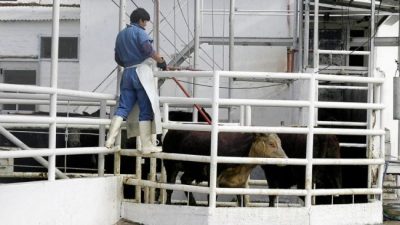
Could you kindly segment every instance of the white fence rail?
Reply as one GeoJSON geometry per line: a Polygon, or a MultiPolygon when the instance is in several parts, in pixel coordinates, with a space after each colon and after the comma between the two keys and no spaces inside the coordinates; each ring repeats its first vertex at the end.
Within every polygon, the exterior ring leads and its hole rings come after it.
{"type": "MultiPolygon", "coordinates": [[[[211,105],[213,125],[172,123],[164,120],[163,129],[211,131],[211,156],[202,156],[158,153],[145,156],[136,151],[126,150],[121,150],[121,155],[137,156],[136,178],[129,178],[126,182],[137,186],[136,193],[140,203],[140,187],[157,188],[208,193],[211,208],[216,207],[216,194],[287,195],[305,196],[305,206],[310,207],[312,196],[322,195],[381,194],[382,190],[383,158],[375,159],[312,159],[314,134],[330,134],[376,136],[380,138],[380,156],[384,151],[384,133],[381,113],[377,114],[377,120],[381,122],[378,128],[369,126],[372,129],[343,129],[321,128],[314,127],[316,123],[313,112],[318,108],[365,109],[369,112],[376,111],[381,112],[384,108],[381,97],[383,78],[350,77],[329,75],[321,75],[297,73],[272,73],[252,72],[206,71],[197,72],[191,71],[157,72],[156,77],[213,77],[213,98],[191,98],[161,97],[160,101],[164,106],[164,119],[168,119],[168,105],[191,105],[196,104],[211,105]],[[223,157],[217,157],[217,141],[219,132],[247,132],[251,133],[260,132],[307,134],[307,153],[305,159],[278,159],[223,157]],[[306,167],[306,185],[304,190],[258,189],[235,189],[217,188],[217,163],[270,164],[302,165],[306,167]],[[260,100],[238,99],[223,99],[219,98],[220,77],[230,77],[243,78],[309,80],[310,84],[308,100],[260,100]],[[149,156],[162,159],[210,163],[210,182],[209,187],[200,187],[176,184],[177,185],[154,182],[155,178],[153,173],[151,181],[141,180],[141,157],[149,157],[149,156]],[[380,165],[378,188],[354,189],[345,189],[313,190],[311,186],[313,165],[380,165]],[[375,86],[377,98],[380,102],[364,103],[319,102],[315,100],[315,87],[319,80],[358,83],[365,83],[375,86]],[[275,107],[288,107],[307,108],[309,114],[308,127],[271,127],[249,126],[251,120],[249,116],[252,106],[275,107]],[[234,125],[224,126],[219,124],[219,109],[223,106],[241,106],[241,126],[234,125]]],[[[113,103],[115,95],[97,94],[77,91],[20,85],[0,84],[0,91],[21,91],[41,94],[37,101],[43,101],[43,95],[52,94],[66,95],[78,101],[82,98],[103,101],[102,107],[113,103]]],[[[26,116],[0,115],[0,123],[61,124],[74,124],[78,126],[84,124],[94,126],[106,125],[110,123],[110,119],[69,118],[71,117],[26,116]]],[[[88,154],[113,153],[118,149],[107,149],[103,147],[98,148],[50,149],[31,150],[10,152],[0,152],[0,158],[28,157],[37,156],[46,156],[64,154],[88,154]]],[[[11,93],[9,97],[15,99],[26,99],[30,94],[19,94],[14,97],[11,93]]]]}

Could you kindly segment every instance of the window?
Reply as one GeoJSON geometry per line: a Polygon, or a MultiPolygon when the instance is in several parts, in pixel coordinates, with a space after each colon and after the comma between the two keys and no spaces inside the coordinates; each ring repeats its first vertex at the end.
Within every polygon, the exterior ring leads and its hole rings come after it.
{"type": "MultiPolygon", "coordinates": [[[[4,83],[13,84],[15,84],[36,85],[36,71],[34,70],[4,70],[4,83]]],[[[35,109],[35,105],[23,104],[4,104],[3,106],[3,110],[30,111],[34,111],[35,109]]]]}
{"type": "MultiPolygon", "coordinates": [[[[76,37],[60,37],[59,40],[59,58],[62,59],[78,59],[78,38],[76,37]]],[[[41,58],[51,58],[51,37],[41,37],[40,50],[40,54],[41,58]]]]}

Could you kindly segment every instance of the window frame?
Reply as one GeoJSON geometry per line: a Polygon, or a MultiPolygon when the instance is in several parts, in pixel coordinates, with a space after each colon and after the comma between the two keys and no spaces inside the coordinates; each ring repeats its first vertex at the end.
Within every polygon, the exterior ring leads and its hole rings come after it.
{"type": "MultiPolygon", "coordinates": [[[[5,76],[5,71],[10,70],[26,70],[35,71],[35,85],[38,85],[40,82],[40,74],[39,67],[37,62],[28,61],[20,62],[10,62],[0,61],[0,67],[2,72],[0,75],[0,82],[4,84],[5,76]]],[[[0,113],[3,114],[25,113],[29,113],[36,112],[38,109],[38,105],[34,104],[33,103],[34,107],[33,111],[31,110],[22,110],[17,108],[16,110],[8,110],[4,109],[4,104],[0,104],[0,113]]],[[[13,104],[8,104],[11,105],[13,104]]],[[[17,105],[19,104],[14,104],[17,105]]]]}
{"type": "MultiPolygon", "coordinates": [[[[79,35],[61,35],[63,36],[59,36],[59,38],[76,38],[77,42],[77,58],[58,58],[58,61],[73,62],[79,62],[80,58],[80,40],[79,35]]],[[[42,57],[41,53],[42,45],[42,38],[51,38],[51,35],[47,35],[44,34],[40,35],[39,34],[38,43],[38,56],[39,60],[44,61],[51,61],[51,57],[48,58],[42,57]]],[[[50,43],[51,45],[51,42],[50,43]]]]}

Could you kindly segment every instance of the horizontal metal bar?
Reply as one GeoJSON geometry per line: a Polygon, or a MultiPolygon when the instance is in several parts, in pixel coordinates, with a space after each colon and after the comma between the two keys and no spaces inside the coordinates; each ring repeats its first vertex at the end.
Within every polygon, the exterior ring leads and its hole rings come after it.
{"type": "MultiPolygon", "coordinates": [[[[272,37],[234,37],[234,45],[239,46],[284,46],[289,47],[293,46],[293,37],[284,37],[280,38],[272,37]]],[[[229,37],[212,37],[202,36],[204,37],[200,37],[200,43],[203,44],[203,43],[211,45],[229,45],[229,37]]]]}
{"type": "Polygon", "coordinates": [[[377,194],[382,194],[382,189],[378,188],[352,188],[350,189],[315,189],[311,190],[311,194],[315,196],[334,195],[358,195],[377,194]]]}
{"type": "MultiPolygon", "coordinates": [[[[50,97],[50,95],[48,94],[25,93],[6,93],[0,92],[0,99],[11,99],[9,98],[18,99],[27,99],[44,100],[48,100],[50,97]]],[[[58,100],[61,101],[82,101],[89,102],[87,101],[94,102],[99,102],[99,100],[91,98],[78,97],[70,96],[58,96],[58,100]]],[[[111,102],[115,102],[115,100],[106,100],[107,104],[109,104],[111,102]]]]}
{"type": "Polygon", "coordinates": [[[228,164],[232,163],[245,164],[264,164],[271,165],[269,164],[284,165],[304,165],[308,164],[306,159],[286,158],[264,158],[244,157],[226,157],[220,156],[216,159],[218,163],[224,163],[228,164]]]}
{"type": "Polygon", "coordinates": [[[365,122],[356,122],[340,121],[317,121],[317,124],[320,125],[326,125],[343,126],[358,126],[363,127],[367,126],[367,123],[365,122]]]}
{"type": "MultiPolygon", "coordinates": [[[[1,123],[1,126],[8,129],[27,129],[44,128],[48,128],[49,126],[49,124],[42,124],[28,123],[30,124],[22,123],[1,123]]],[[[76,128],[81,129],[98,130],[100,125],[90,125],[70,124],[56,124],[57,128],[76,128]]]]}
{"type": "Polygon", "coordinates": [[[24,158],[28,157],[45,156],[49,156],[54,154],[57,155],[67,155],[88,154],[109,153],[113,153],[117,150],[113,149],[109,149],[104,147],[82,147],[80,148],[67,148],[45,149],[24,150],[16,151],[0,151],[0,158],[24,158]]]}
{"type": "Polygon", "coordinates": [[[313,159],[312,162],[315,165],[381,165],[385,163],[386,162],[382,159],[340,159],[332,158],[328,159],[326,158],[322,159],[318,158],[319,159],[313,159]]]}
{"type": "Polygon", "coordinates": [[[315,75],[315,78],[320,81],[330,81],[345,82],[364,83],[379,84],[383,84],[384,80],[384,78],[365,77],[357,76],[350,76],[330,75],[315,75]]]}
{"type": "Polygon", "coordinates": [[[318,85],[318,88],[321,89],[336,89],[353,90],[368,90],[368,87],[364,86],[347,86],[331,85],[320,85],[322,84],[318,85]]]}
{"type": "Polygon", "coordinates": [[[71,96],[76,97],[89,98],[93,98],[101,100],[115,100],[117,95],[99,93],[89,92],[65,89],[56,89],[49,87],[44,87],[32,85],[24,85],[10,84],[0,83],[0,91],[4,91],[19,92],[23,89],[23,92],[43,94],[54,94],[71,96]]]}
{"type": "Polygon", "coordinates": [[[296,127],[272,127],[252,126],[219,126],[219,131],[224,132],[234,132],[255,133],[290,133],[305,134],[308,132],[308,128],[296,127]]]}
{"type": "Polygon", "coordinates": [[[198,104],[210,106],[212,104],[212,100],[209,98],[196,98],[178,97],[160,97],[159,99],[161,104],[166,103],[171,104],[169,105],[178,104],[185,104],[189,105],[198,104]]]}
{"type": "Polygon", "coordinates": [[[218,194],[232,194],[238,195],[236,194],[255,195],[278,195],[297,196],[304,196],[307,194],[307,190],[295,189],[258,189],[238,188],[216,188],[217,195],[218,194]]]}
{"type": "Polygon", "coordinates": [[[348,55],[370,55],[370,51],[359,51],[343,50],[325,50],[319,49],[318,52],[320,54],[331,54],[348,55]]]}
{"type": "Polygon", "coordinates": [[[214,71],[155,71],[154,74],[155,77],[163,78],[176,77],[212,77],[214,73],[212,72],[214,71]]]}
{"type": "Polygon", "coordinates": [[[339,143],[339,146],[342,147],[351,147],[362,148],[366,148],[367,146],[367,144],[355,143],[339,143]]]}
{"type": "Polygon", "coordinates": [[[55,122],[57,123],[64,124],[81,124],[102,125],[106,125],[110,124],[111,120],[109,119],[86,118],[68,117],[60,117],[52,118],[48,116],[34,116],[12,115],[0,115],[0,122],[3,123],[10,123],[14,122],[19,123],[43,123],[47,124],[55,122]]]}
{"type": "MultiPolygon", "coordinates": [[[[45,105],[50,105],[50,100],[44,100],[24,99],[0,99],[0,104],[26,104],[45,105]]],[[[92,101],[72,101],[58,100],[57,103],[58,105],[62,105],[79,106],[77,105],[84,106],[100,106],[100,101],[96,102],[92,101]]],[[[116,104],[116,101],[107,100],[106,105],[112,106],[116,104]]]]}
{"type": "Polygon", "coordinates": [[[385,134],[385,131],[380,129],[356,129],[338,128],[314,128],[314,133],[317,134],[327,134],[346,135],[381,135],[385,134]]]}

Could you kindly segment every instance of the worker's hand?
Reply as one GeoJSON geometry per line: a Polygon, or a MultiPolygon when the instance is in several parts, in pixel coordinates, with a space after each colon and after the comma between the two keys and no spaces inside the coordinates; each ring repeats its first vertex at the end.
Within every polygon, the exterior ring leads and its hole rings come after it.
{"type": "Polygon", "coordinates": [[[159,67],[161,71],[162,69],[163,71],[167,69],[167,65],[165,60],[164,59],[163,57],[162,59],[163,61],[162,62],[158,62],[157,65],[158,69],[159,67]]]}

